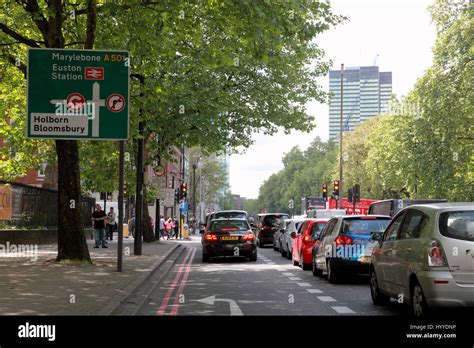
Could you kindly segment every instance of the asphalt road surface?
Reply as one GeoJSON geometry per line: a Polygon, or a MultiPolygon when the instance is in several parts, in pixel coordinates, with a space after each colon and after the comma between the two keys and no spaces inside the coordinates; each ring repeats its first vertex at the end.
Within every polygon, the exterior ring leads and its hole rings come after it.
{"type": "Polygon", "coordinates": [[[388,307],[375,307],[370,297],[370,291],[367,277],[359,277],[345,284],[330,285],[326,279],[313,276],[311,271],[303,271],[270,247],[258,249],[258,262],[250,262],[245,259],[234,258],[214,259],[209,263],[202,263],[200,236],[194,236],[190,241],[182,241],[184,249],[168,272],[159,280],[151,278],[147,281],[157,283],[137,313],[139,315],[161,315],[165,316],[184,315],[268,315],[272,316],[303,315],[333,316],[338,315],[409,315],[409,307],[393,301],[388,307]]]}

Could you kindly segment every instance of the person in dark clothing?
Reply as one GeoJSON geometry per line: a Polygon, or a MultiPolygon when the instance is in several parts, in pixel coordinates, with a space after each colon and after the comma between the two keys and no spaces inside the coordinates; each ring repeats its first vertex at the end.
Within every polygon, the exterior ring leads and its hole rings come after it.
{"type": "Polygon", "coordinates": [[[107,217],[106,213],[102,210],[100,205],[96,203],[95,210],[92,214],[92,221],[94,225],[95,247],[93,248],[99,248],[101,244],[103,248],[109,248],[106,246],[105,235],[105,221],[107,217]]]}
{"type": "Polygon", "coordinates": [[[177,240],[179,236],[179,222],[175,216],[174,219],[174,236],[177,240]]]}

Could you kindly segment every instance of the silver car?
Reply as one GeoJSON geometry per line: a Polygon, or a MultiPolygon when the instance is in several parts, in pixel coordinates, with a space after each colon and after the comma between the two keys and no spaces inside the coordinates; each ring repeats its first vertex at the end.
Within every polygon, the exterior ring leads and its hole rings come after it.
{"type": "Polygon", "coordinates": [[[291,238],[291,232],[298,232],[298,230],[301,226],[303,222],[308,219],[291,219],[285,230],[281,235],[280,240],[280,252],[282,257],[287,257],[290,261],[292,258],[292,252],[293,238],[291,238]]]}
{"type": "Polygon", "coordinates": [[[399,212],[388,226],[372,254],[370,268],[370,286],[373,303],[377,305],[386,305],[392,297],[410,304],[414,315],[421,316],[431,307],[474,306],[474,203],[437,203],[411,206],[399,212]]]}

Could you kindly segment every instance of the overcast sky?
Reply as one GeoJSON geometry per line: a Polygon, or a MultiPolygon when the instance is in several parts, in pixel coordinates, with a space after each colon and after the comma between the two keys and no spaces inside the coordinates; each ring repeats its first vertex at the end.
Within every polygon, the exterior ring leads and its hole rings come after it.
{"type": "MultiPolygon", "coordinates": [[[[377,63],[381,71],[392,71],[393,79],[393,92],[400,96],[408,93],[416,81],[431,64],[432,52],[436,36],[435,28],[426,9],[435,0],[332,0],[331,3],[334,13],[344,15],[350,18],[348,22],[324,33],[317,38],[318,45],[325,50],[327,59],[334,60],[333,69],[339,69],[342,62],[346,67],[357,66],[369,66],[374,64],[374,59],[378,53],[377,63]]],[[[316,136],[328,141],[328,122],[329,106],[313,102],[307,105],[308,112],[315,117],[316,128],[310,133],[294,132],[289,135],[279,134],[272,136],[254,135],[255,143],[242,155],[233,155],[230,159],[230,183],[232,193],[249,198],[257,198],[260,185],[272,174],[283,168],[282,157],[294,146],[298,145],[303,149],[307,148],[316,136]]],[[[327,75],[318,80],[326,92],[329,88],[329,79],[327,75]]]]}

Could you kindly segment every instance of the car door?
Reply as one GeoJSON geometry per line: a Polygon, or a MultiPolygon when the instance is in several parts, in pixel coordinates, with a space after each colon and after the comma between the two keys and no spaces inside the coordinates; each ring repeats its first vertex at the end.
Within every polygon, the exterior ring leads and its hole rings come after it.
{"type": "MultiPolygon", "coordinates": [[[[317,245],[316,252],[316,265],[318,269],[322,270],[326,270],[326,256],[327,250],[326,244],[330,237],[332,231],[337,223],[337,218],[332,218],[327,224],[324,228],[322,232],[321,231],[320,241],[317,245]]],[[[327,248],[332,249],[331,244],[327,248]]]]}
{"type": "Polygon", "coordinates": [[[422,250],[419,238],[421,230],[423,229],[429,218],[423,213],[416,209],[409,209],[405,211],[405,217],[401,226],[397,239],[394,243],[392,254],[392,264],[394,280],[394,286],[396,293],[401,294],[405,296],[409,296],[409,281],[412,265],[416,261],[418,253],[422,250]]]}
{"type": "Polygon", "coordinates": [[[393,250],[405,215],[404,211],[394,218],[383,234],[381,245],[374,256],[376,258],[376,262],[374,263],[378,281],[381,288],[393,294],[396,294],[395,276],[393,273],[394,270],[393,265],[394,260],[393,255],[393,250]]]}
{"type": "Polygon", "coordinates": [[[304,233],[307,228],[309,222],[305,220],[305,222],[301,224],[296,234],[296,237],[293,242],[293,246],[292,251],[294,260],[301,262],[302,255],[301,254],[302,242],[304,235],[304,233]]]}

